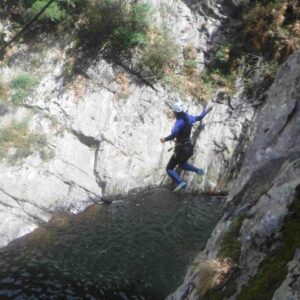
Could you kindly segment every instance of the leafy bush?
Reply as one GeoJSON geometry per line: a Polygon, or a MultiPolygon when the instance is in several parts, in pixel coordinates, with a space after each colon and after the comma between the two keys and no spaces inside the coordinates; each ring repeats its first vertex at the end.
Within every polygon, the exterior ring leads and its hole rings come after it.
{"type": "Polygon", "coordinates": [[[192,75],[195,71],[197,68],[197,61],[194,59],[185,59],[184,62],[184,66],[183,64],[184,70],[184,72],[188,75],[192,75]]]}
{"type": "Polygon", "coordinates": [[[165,83],[171,86],[179,93],[182,98],[186,97],[188,95],[199,101],[208,101],[212,96],[215,89],[214,83],[210,76],[205,73],[201,74],[197,69],[192,75],[187,74],[183,75],[179,75],[171,74],[163,78],[165,83]]]}
{"type": "Polygon", "coordinates": [[[30,74],[26,73],[21,73],[19,74],[13,78],[11,85],[12,85],[12,88],[17,89],[27,89],[33,86],[33,85],[36,81],[30,74]]]}
{"type": "MultiPolygon", "coordinates": [[[[49,21],[54,23],[58,23],[59,22],[66,17],[67,13],[66,12],[62,7],[61,2],[63,2],[58,0],[51,3],[51,4],[43,13],[39,18],[39,20],[47,22],[49,21]]],[[[30,8],[28,9],[27,14],[27,18],[31,19],[39,13],[46,4],[47,4],[48,0],[37,0],[32,3],[32,4],[30,8]]]]}
{"type": "Polygon", "coordinates": [[[257,2],[244,17],[243,39],[245,43],[243,48],[254,54],[260,55],[269,60],[275,60],[278,62],[282,62],[291,54],[300,47],[300,37],[297,24],[299,24],[300,8],[298,3],[288,0],[279,1],[271,0],[265,0],[267,1],[257,2]]]}
{"type": "Polygon", "coordinates": [[[84,17],[85,23],[80,35],[80,43],[86,43],[86,40],[92,41],[101,46],[109,44],[108,51],[118,53],[118,52],[127,51],[135,46],[146,45],[146,33],[149,25],[150,7],[148,3],[137,3],[118,0],[107,0],[95,1],[87,0],[84,17]]]}
{"type": "Polygon", "coordinates": [[[12,99],[13,104],[17,105],[21,105],[24,101],[27,96],[29,95],[32,88],[36,83],[38,81],[34,77],[27,73],[20,73],[14,77],[11,83],[11,86],[13,90],[12,99]]]}
{"type": "Polygon", "coordinates": [[[244,82],[245,92],[249,97],[254,97],[254,98],[258,96],[258,94],[262,94],[266,89],[272,82],[276,74],[278,68],[278,64],[276,61],[268,62],[262,57],[246,55],[240,60],[240,69],[242,73],[244,78],[244,82]]]}
{"type": "Polygon", "coordinates": [[[196,71],[197,73],[197,51],[195,47],[193,45],[189,44],[185,46],[183,50],[183,59],[184,57],[183,69],[184,73],[191,76],[195,74],[196,71]]]}
{"type": "Polygon", "coordinates": [[[89,1],[88,0],[86,4],[84,15],[82,33],[83,42],[94,39],[99,42],[102,38],[106,38],[110,37],[112,33],[120,24],[124,22],[127,14],[127,10],[124,1],[117,0],[89,1]]]}
{"type": "Polygon", "coordinates": [[[167,70],[173,70],[176,62],[176,57],[178,54],[178,48],[174,40],[173,40],[166,29],[161,32],[156,32],[145,48],[142,55],[142,64],[151,71],[156,79],[162,79],[166,73],[167,70]]]}
{"type": "Polygon", "coordinates": [[[127,49],[134,46],[139,45],[145,45],[146,43],[146,37],[144,33],[134,31],[130,26],[122,26],[124,27],[119,27],[115,29],[112,35],[113,42],[114,42],[116,46],[120,47],[123,49],[127,49]]]}
{"type": "Polygon", "coordinates": [[[223,45],[219,47],[219,48],[216,52],[213,62],[213,66],[224,73],[226,73],[229,71],[228,68],[230,49],[231,46],[229,45],[223,45]]]}
{"type": "Polygon", "coordinates": [[[115,45],[121,45],[122,48],[127,49],[136,46],[141,46],[146,44],[147,40],[146,33],[148,29],[149,25],[150,5],[146,3],[131,3],[129,7],[128,16],[124,20],[125,22],[116,27],[113,31],[113,38],[115,45]]]}
{"type": "Polygon", "coordinates": [[[166,68],[172,68],[176,56],[178,52],[175,44],[166,30],[160,32],[155,29],[150,30],[150,20],[151,6],[146,3],[137,3],[134,1],[129,2],[121,0],[110,0],[94,1],[88,0],[86,4],[83,27],[80,33],[80,43],[85,44],[89,41],[97,47],[100,47],[109,57],[128,56],[136,46],[140,49],[141,67],[150,70],[156,79],[162,79],[166,68]]]}

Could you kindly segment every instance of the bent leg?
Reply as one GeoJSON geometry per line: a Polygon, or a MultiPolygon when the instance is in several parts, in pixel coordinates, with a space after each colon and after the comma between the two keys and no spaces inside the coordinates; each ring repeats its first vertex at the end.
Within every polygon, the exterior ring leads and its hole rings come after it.
{"type": "Polygon", "coordinates": [[[176,184],[178,184],[182,182],[182,180],[180,176],[178,174],[174,169],[167,169],[168,176],[169,175],[172,179],[172,180],[176,182],[176,184]]]}
{"type": "Polygon", "coordinates": [[[171,177],[172,180],[176,182],[177,185],[182,182],[182,180],[180,176],[178,174],[174,169],[178,163],[178,161],[174,155],[173,155],[170,160],[168,164],[167,165],[166,170],[167,174],[171,177]]]}
{"type": "Polygon", "coordinates": [[[194,166],[186,162],[182,164],[180,164],[180,166],[183,170],[190,171],[194,172],[199,175],[204,175],[204,173],[203,169],[194,167],[194,166]]]}
{"type": "Polygon", "coordinates": [[[190,171],[194,172],[198,174],[198,173],[200,169],[195,167],[187,162],[186,162],[182,164],[180,164],[180,166],[181,168],[186,171],[190,171]]]}

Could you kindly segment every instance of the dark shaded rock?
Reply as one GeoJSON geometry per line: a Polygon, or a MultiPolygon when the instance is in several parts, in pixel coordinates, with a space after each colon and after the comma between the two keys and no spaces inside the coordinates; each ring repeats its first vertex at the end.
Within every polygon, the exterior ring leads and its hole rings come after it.
{"type": "Polygon", "coordinates": [[[6,104],[0,103],[0,117],[5,115],[5,114],[9,112],[8,106],[6,104]]]}

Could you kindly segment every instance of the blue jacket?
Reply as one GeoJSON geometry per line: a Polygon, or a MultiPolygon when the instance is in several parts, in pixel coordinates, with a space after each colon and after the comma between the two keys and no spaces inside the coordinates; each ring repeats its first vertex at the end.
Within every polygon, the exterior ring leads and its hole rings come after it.
{"type": "Polygon", "coordinates": [[[196,116],[192,116],[187,113],[183,113],[181,117],[176,120],[175,124],[172,129],[171,134],[164,138],[165,141],[169,141],[175,139],[176,137],[176,142],[181,143],[191,142],[190,141],[190,137],[192,126],[192,124],[198,121],[200,121],[207,115],[209,111],[204,110],[202,113],[196,116]]]}

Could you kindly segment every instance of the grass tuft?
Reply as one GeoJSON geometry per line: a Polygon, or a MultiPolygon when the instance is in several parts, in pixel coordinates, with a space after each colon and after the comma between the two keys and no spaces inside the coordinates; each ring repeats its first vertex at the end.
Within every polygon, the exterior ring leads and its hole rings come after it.
{"type": "Polygon", "coordinates": [[[200,267],[199,271],[200,275],[199,282],[200,280],[199,290],[201,295],[205,295],[206,294],[208,290],[214,289],[221,285],[227,278],[228,274],[231,272],[232,268],[232,264],[230,259],[208,259],[201,264],[200,267]]]}
{"type": "Polygon", "coordinates": [[[14,122],[9,126],[0,129],[0,163],[5,157],[8,163],[14,164],[38,151],[44,148],[47,144],[47,140],[45,136],[37,133],[33,133],[29,131],[28,124],[28,119],[18,123],[14,122]]]}
{"type": "Polygon", "coordinates": [[[11,87],[13,91],[11,99],[13,104],[16,105],[22,105],[27,97],[29,96],[32,89],[37,82],[37,79],[29,74],[30,73],[23,73],[25,72],[17,74],[12,80],[11,83],[11,87]]]}

